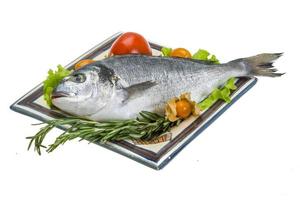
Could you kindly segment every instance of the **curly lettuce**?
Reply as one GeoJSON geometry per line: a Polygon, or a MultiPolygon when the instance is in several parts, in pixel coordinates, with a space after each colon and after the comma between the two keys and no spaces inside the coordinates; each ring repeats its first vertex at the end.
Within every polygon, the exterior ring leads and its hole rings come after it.
{"type": "Polygon", "coordinates": [[[237,79],[235,78],[230,78],[226,83],[221,89],[217,88],[213,90],[207,98],[205,98],[202,102],[198,103],[198,105],[201,110],[205,110],[212,106],[216,101],[221,100],[225,101],[226,103],[230,103],[231,101],[230,95],[232,92],[233,91],[237,89],[235,83],[237,79]]]}
{"type": "Polygon", "coordinates": [[[163,56],[168,57],[170,57],[171,56],[172,48],[162,47],[161,51],[163,56]]]}
{"type": "Polygon", "coordinates": [[[219,60],[217,59],[215,55],[211,54],[206,50],[202,49],[199,49],[194,55],[193,53],[192,59],[207,61],[209,61],[215,64],[220,64],[219,60]]]}
{"type": "Polygon", "coordinates": [[[51,107],[52,105],[51,96],[54,88],[59,84],[61,80],[70,74],[71,72],[70,70],[66,69],[60,65],[59,66],[58,64],[56,72],[51,69],[48,71],[48,75],[46,79],[43,83],[43,95],[45,102],[46,100],[47,105],[51,107]]]}

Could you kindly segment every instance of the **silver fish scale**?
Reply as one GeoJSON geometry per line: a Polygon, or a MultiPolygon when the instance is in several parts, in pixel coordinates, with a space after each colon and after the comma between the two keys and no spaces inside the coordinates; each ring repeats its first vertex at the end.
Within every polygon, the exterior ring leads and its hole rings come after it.
{"type": "Polygon", "coordinates": [[[139,55],[135,56],[129,55],[131,56],[117,56],[100,61],[105,66],[113,70],[122,80],[126,82],[128,86],[141,83],[148,81],[155,81],[157,85],[143,92],[143,94],[138,102],[152,105],[142,105],[141,108],[137,105],[137,109],[138,109],[149,108],[145,110],[161,112],[167,100],[180,95],[185,92],[191,92],[192,99],[198,102],[205,98],[210,93],[212,89],[221,85],[230,77],[243,75],[245,72],[228,65],[208,65],[188,59],[161,57],[152,57],[139,55]]]}

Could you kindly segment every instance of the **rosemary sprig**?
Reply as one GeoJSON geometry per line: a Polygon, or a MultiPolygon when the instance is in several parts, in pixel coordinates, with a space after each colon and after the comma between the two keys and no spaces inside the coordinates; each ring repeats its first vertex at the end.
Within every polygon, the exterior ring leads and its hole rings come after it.
{"type": "Polygon", "coordinates": [[[108,141],[116,141],[130,139],[138,139],[149,140],[166,132],[172,127],[179,124],[181,121],[179,120],[172,122],[157,114],[145,111],[142,111],[139,118],[132,120],[117,121],[99,122],[92,121],[85,119],[73,117],[70,117],[52,120],[47,122],[47,125],[41,128],[39,132],[33,136],[28,137],[25,139],[30,139],[28,150],[34,145],[34,150],[41,156],[41,148],[46,148],[47,153],[54,151],[58,146],[62,145],[66,142],[77,138],[81,138],[80,141],[84,139],[94,143],[104,143],[108,141]],[[67,125],[70,127],[65,130],[65,132],[58,136],[54,142],[47,147],[42,144],[43,141],[47,134],[55,127],[67,125]]]}

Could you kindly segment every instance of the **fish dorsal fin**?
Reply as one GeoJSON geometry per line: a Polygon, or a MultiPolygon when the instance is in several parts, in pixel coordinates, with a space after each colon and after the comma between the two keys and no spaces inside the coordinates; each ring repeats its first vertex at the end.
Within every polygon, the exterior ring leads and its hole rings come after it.
{"type": "Polygon", "coordinates": [[[144,92],[149,89],[157,85],[158,84],[154,81],[147,81],[139,83],[138,83],[122,89],[126,92],[126,96],[124,100],[124,102],[128,101],[129,99],[133,99],[143,95],[144,92]]]}

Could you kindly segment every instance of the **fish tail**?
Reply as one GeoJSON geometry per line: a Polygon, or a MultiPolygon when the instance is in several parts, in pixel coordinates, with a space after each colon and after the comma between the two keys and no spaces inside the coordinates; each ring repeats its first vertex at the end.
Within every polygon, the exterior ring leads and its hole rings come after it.
{"type": "Polygon", "coordinates": [[[250,72],[252,75],[261,76],[278,77],[283,75],[285,73],[277,73],[278,70],[273,66],[273,62],[280,57],[283,53],[263,53],[265,54],[260,54],[252,57],[246,58],[245,57],[246,62],[248,62],[250,66],[250,72]]]}
{"type": "Polygon", "coordinates": [[[231,62],[238,62],[240,66],[245,66],[248,73],[247,72],[248,75],[259,76],[278,77],[279,77],[286,73],[277,73],[278,70],[273,66],[273,62],[280,57],[283,53],[265,53],[261,54],[258,54],[258,55],[246,58],[239,59],[231,62]]]}

